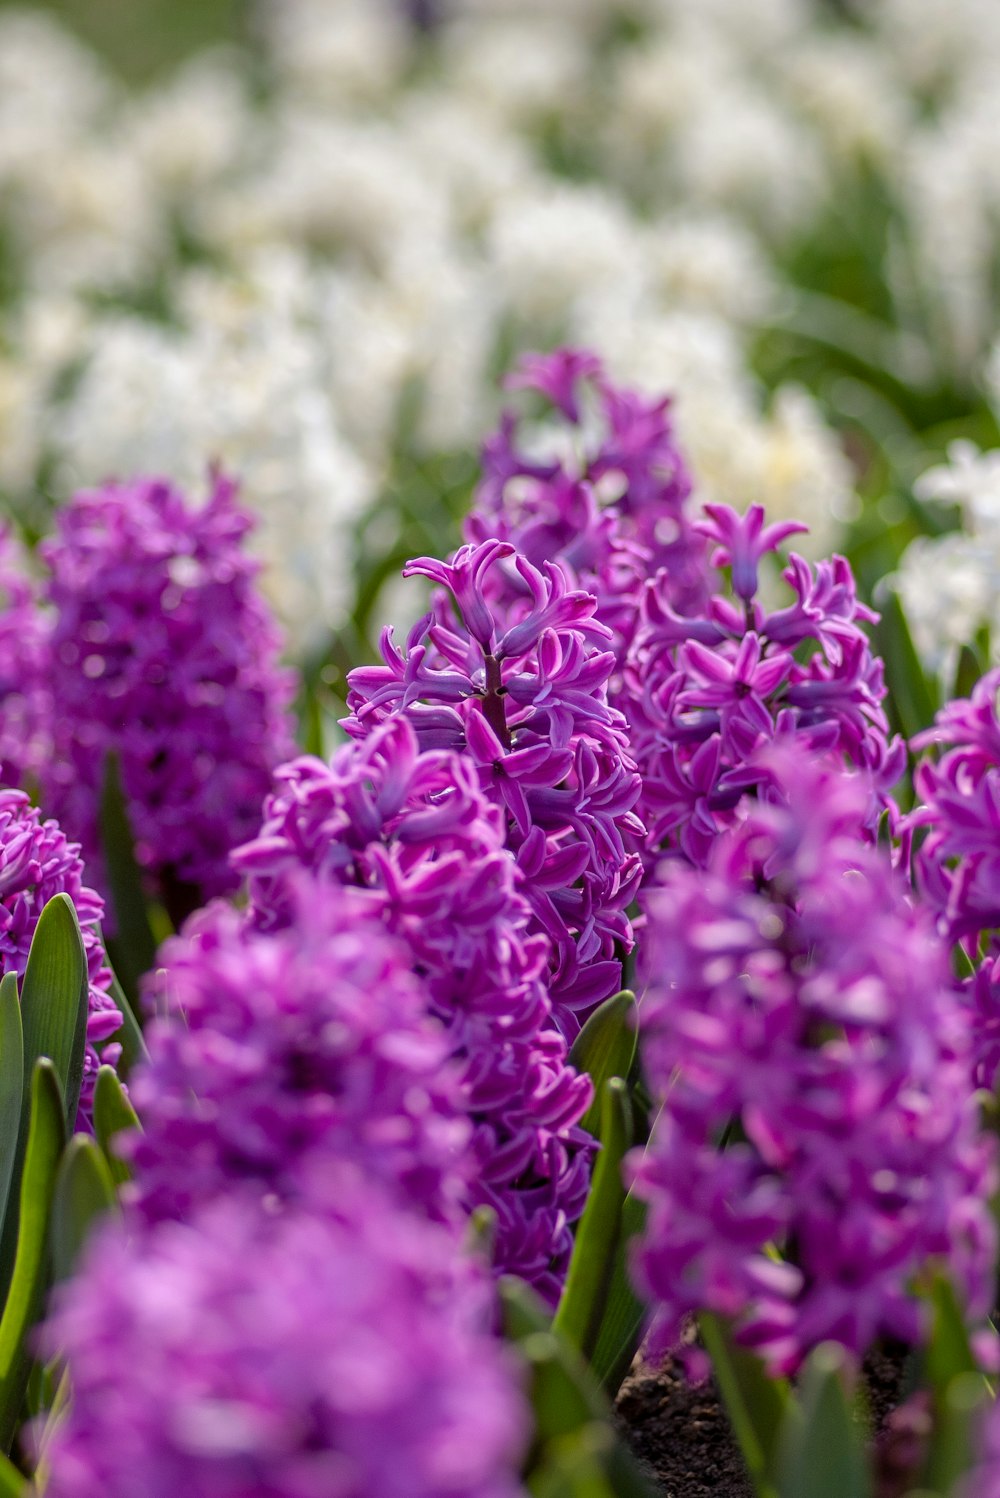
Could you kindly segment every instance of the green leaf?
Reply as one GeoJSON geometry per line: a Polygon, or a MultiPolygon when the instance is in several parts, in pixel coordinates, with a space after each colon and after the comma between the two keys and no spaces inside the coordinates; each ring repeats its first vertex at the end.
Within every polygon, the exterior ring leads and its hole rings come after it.
{"type": "MultiPolygon", "coordinates": [[[[30,1076],[37,1057],[47,1057],[53,1064],[65,1099],[67,1125],[71,1128],[75,1122],[83,1074],[88,1004],[88,977],[86,953],[75,907],[67,894],[57,894],[44,906],[36,927],[21,988],[21,999],[25,1076],[30,1076]]],[[[22,1114],[22,1133],[26,1124],[27,1096],[22,1114]]]]}
{"type": "Polygon", "coordinates": [[[11,971],[0,982],[0,1224],[4,1218],[16,1166],[24,1084],[23,1039],[17,976],[11,971]]]}
{"type": "Polygon", "coordinates": [[[886,684],[889,690],[889,704],[895,724],[907,739],[930,726],[940,705],[940,692],[938,686],[925,672],[913,642],[905,615],[898,595],[889,589],[881,589],[877,601],[882,617],[874,628],[877,647],[884,659],[886,684]]]}
{"type": "MultiPolygon", "coordinates": [[[[609,1435],[600,1442],[606,1455],[607,1472],[615,1475],[611,1492],[621,1498],[652,1498],[652,1494],[630,1452],[614,1435],[611,1408],[589,1369],[572,1346],[552,1328],[544,1306],[522,1281],[507,1275],[498,1283],[506,1337],[516,1344],[529,1369],[531,1401],[535,1419],[535,1439],[529,1459],[529,1473],[537,1473],[541,1484],[546,1468],[554,1465],[557,1474],[578,1440],[586,1445],[595,1426],[604,1427],[609,1435]]],[[[529,1475],[529,1489],[536,1492],[529,1475]]],[[[542,1486],[536,1491],[549,1492],[542,1486]]]]}
{"type": "Polygon", "coordinates": [[[951,1493],[961,1477],[966,1475],[973,1461],[977,1446],[975,1428],[981,1411],[993,1402],[987,1382],[981,1374],[968,1372],[957,1375],[951,1380],[934,1405],[934,1426],[923,1479],[926,1486],[935,1493],[951,1493]]]}
{"type": "Polygon", "coordinates": [[[702,1339],[711,1359],[717,1384],[759,1498],[768,1498],[775,1493],[774,1470],[780,1434],[790,1402],[789,1388],[785,1380],[771,1378],[758,1358],[736,1345],[730,1329],[722,1319],[704,1311],[697,1317],[702,1339]]]}
{"type": "Polygon", "coordinates": [[[60,1163],[53,1197],[51,1235],[52,1258],[55,1277],[60,1280],[68,1278],[77,1262],[87,1237],[95,1221],[106,1214],[118,1210],[115,1186],[105,1157],[91,1138],[81,1134],[71,1138],[60,1163]]]}
{"type": "Polygon", "coordinates": [[[151,925],[122,783],[119,757],[113,751],[106,756],[99,819],[102,849],[104,854],[111,906],[115,917],[116,937],[107,939],[115,970],[129,1000],[133,1004],[137,1001],[140,978],[154,967],[157,944],[151,925]]]}
{"type": "Polygon", "coordinates": [[[122,1029],[115,1034],[122,1047],[122,1055],[118,1064],[118,1072],[126,1081],[131,1070],[138,1062],[148,1059],[148,1052],[138,1019],[118,980],[105,941],[105,954],[111,977],[109,992],[123,1019],[122,1029]]]}
{"type": "Polygon", "coordinates": [[[603,1002],[589,1018],[574,1041],[569,1057],[570,1065],[591,1077],[594,1088],[594,1100],[580,1124],[595,1136],[599,1137],[604,1084],[613,1077],[628,1079],[636,1053],[638,1030],[638,1010],[634,994],[626,989],[603,1002]]]}
{"type": "Polygon", "coordinates": [[[631,1141],[631,1121],[627,1085],[621,1077],[612,1076],[604,1085],[601,1097],[601,1150],[596,1163],[586,1207],[578,1227],[566,1284],[554,1320],[554,1329],[589,1359],[596,1345],[613,1275],[615,1251],[620,1237],[622,1213],[626,1193],[622,1180],[622,1161],[631,1141]]]}
{"type": "Polygon", "coordinates": [[[40,1311],[45,1287],[47,1263],[46,1246],[49,1219],[60,1157],[65,1145],[65,1112],[58,1076],[52,1062],[44,1058],[37,1061],[31,1078],[29,1125],[20,1195],[20,1223],[13,1273],[0,1325],[0,1450],[9,1451],[16,1429],[31,1366],[25,1343],[40,1311]]]}
{"type": "Polygon", "coordinates": [[[790,1406],[782,1431],[780,1459],[780,1498],[869,1498],[871,1488],[866,1455],[867,1429],[855,1416],[847,1387],[848,1367],[846,1354],[837,1344],[827,1343],[817,1348],[808,1360],[801,1381],[799,1403],[790,1406]]]}
{"type": "Polygon", "coordinates": [[[515,1342],[531,1371],[531,1393],[536,1422],[536,1444],[567,1434],[591,1422],[608,1416],[609,1408],[579,1354],[553,1331],[544,1307],[524,1283],[512,1276],[505,1276],[498,1282],[505,1334],[509,1340],[515,1342]]]}
{"type": "Polygon", "coordinates": [[[528,1476],[527,1487],[533,1498],[620,1498],[609,1482],[605,1469],[613,1442],[611,1431],[605,1424],[596,1423],[584,1427],[570,1437],[552,1442],[546,1452],[543,1463],[528,1476]]]}
{"type": "Polygon", "coordinates": [[[937,1275],[931,1287],[930,1296],[933,1317],[931,1335],[924,1354],[923,1372],[933,1394],[934,1424],[925,1474],[926,1485],[946,1493],[964,1471],[969,1460],[971,1425],[976,1412],[991,1395],[972,1346],[963,1313],[951,1282],[943,1275],[937,1275]]]}
{"type": "Polygon", "coordinates": [[[946,1276],[940,1274],[935,1277],[930,1293],[933,1319],[931,1336],[925,1354],[925,1374],[932,1387],[942,1394],[956,1376],[963,1373],[979,1373],[979,1367],[970,1339],[962,1310],[952,1285],[946,1276]]]}
{"type": "Polygon", "coordinates": [[[15,1467],[11,1461],[4,1455],[0,1454],[0,1498],[28,1498],[29,1488],[29,1479],[15,1467]]]}
{"type": "Polygon", "coordinates": [[[628,1271],[628,1259],[631,1241],[645,1226],[646,1205],[631,1192],[626,1196],[623,1206],[618,1237],[602,1321],[590,1360],[591,1368],[607,1394],[612,1397],[617,1393],[638,1348],[646,1318],[646,1308],[633,1289],[628,1271]]]}
{"type": "Polygon", "coordinates": [[[131,1130],[141,1130],[141,1125],[114,1069],[109,1066],[101,1066],[98,1072],[94,1095],[93,1121],[96,1137],[103,1151],[112,1180],[118,1186],[132,1178],[131,1168],[115,1151],[113,1142],[117,1134],[131,1130]]]}

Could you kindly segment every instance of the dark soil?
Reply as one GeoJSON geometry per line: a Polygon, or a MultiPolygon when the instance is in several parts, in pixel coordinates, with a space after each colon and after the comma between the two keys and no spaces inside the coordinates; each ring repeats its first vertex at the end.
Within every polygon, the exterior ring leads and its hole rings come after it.
{"type": "Polygon", "coordinates": [[[665,1498],[753,1498],[753,1490],[713,1380],[692,1386],[681,1367],[670,1359],[661,1370],[638,1363],[625,1381],[616,1404],[630,1444],[658,1494],[665,1498]]]}
{"type": "MultiPolygon", "coordinates": [[[[652,1368],[638,1358],[618,1397],[617,1411],[627,1439],[660,1498],[753,1498],[753,1489],[713,1380],[692,1386],[678,1362],[669,1359],[662,1368],[652,1368]]],[[[879,1447],[898,1438],[884,1428],[901,1395],[903,1353],[890,1350],[872,1355],[865,1364],[864,1379],[873,1430],[879,1433],[879,1447]]],[[[883,1477],[883,1468],[892,1466],[890,1449],[879,1452],[879,1491],[889,1494],[896,1490],[887,1471],[883,1477]]]]}

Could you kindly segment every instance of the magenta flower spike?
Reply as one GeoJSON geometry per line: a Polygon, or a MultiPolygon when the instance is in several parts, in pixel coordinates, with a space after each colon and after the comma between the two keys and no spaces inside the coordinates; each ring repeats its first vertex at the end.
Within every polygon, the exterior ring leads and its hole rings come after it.
{"type": "MultiPolygon", "coordinates": [[[[318,881],[336,907],[340,886],[348,886],[405,950],[407,964],[424,980],[430,1012],[443,1027],[448,1053],[458,1071],[462,1109],[471,1122],[472,1175],[462,1199],[465,1209],[487,1205],[497,1214],[495,1268],[519,1274],[552,1303],[557,1299],[572,1248],[572,1226],[585,1204],[593,1142],[578,1124],[591,1099],[591,1083],[567,1064],[567,1042],[555,1028],[545,980],[549,946],[526,896],[532,884],[506,847],[506,804],[485,794],[472,757],[447,750],[420,751],[416,730],[407,714],[396,714],[364,739],[337,750],[329,764],[305,757],[279,769],[259,836],[235,855],[235,866],[248,878],[251,920],[260,932],[294,931],[302,871],[318,881]]],[[[553,902],[553,922],[567,919],[555,904],[559,881],[571,873],[550,851],[538,828],[529,857],[550,872],[537,898],[553,902]]]]}
{"type": "Polygon", "coordinates": [[[81,843],[94,877],[100,877],[99,804],[107,755],[116,753],[140,863],[154,892],[178,918],[210,896],[230,891],[236,882],[227,860],[231,849],[252,834],[274,765],[292,752],[291,674],[278,666],[279,635],[255,585],[258,566],[243,549],[253,521],[236,502],[236,485],[216,474],[206,503],[194,506],[165,479],[140,479],[80,493],[58,514],[56,535],[40,548],[51,572],[46,595],[53,614],[48,660],[52,705],[53,758],[42,777],[42,800],[81,843]]]}
{"type": "Polygon", "coordinates": [[[656,1345],[670,1345],[686,1313],[706,1309],[733,1320],[737,1336],[778,1372],[792,1372],[818,1343],[834,1339],[859,1359],[880,1334],[919,1344],[928,1330],[928,1306],[915,1291],[941,1265],[956,1284],[972,1323],[992,1307],[996,1230],[988,1204],[998,1182],[996,1142],[981,1132],[971,1079],[968,1016],[950,976],[947,948],[881,852],[862,838],[871,794],[863,772],[847,775],[793,740],[762,755],[759,799],[743,801],[730,827],[715,838],[703,869],[667,859],[646,896],[643,1027],[645,1073],[663,1107],[647,1152],[633,1160],[634,1190],[649,1206],[648,1224],[633,1262],[643,1292],[659,1305],[656,1345]]]}
{"type": "Polygon", "coordinates": [[[387,929],[378,906],[357,889],[324,885],[304,873],[292,887],[291,922],[279,931],[262,933],[221,900],[191,919],[181,936],[166,942],[147,992],[157,1018],[146,1028],[151,1060],[133,1077],[132,1092],[144,1129],[131,1138],[130,1156],[137,1178],[131,1194],[147,1223],[170,1217],[183,1219],[226,1194],[317,1207],[326,1200],[330,1170],[357,1175],[359,1183],[379,1182],[407,1208],[441,1221],[461,1222],[471,1187],[470,1131],[457,1067],[451,1063],[447,1033],[430,1014],[430,994],[411,970],[410,952],[387,929]]]}
{"type": "Polygon", "coordinates": [[[521,889],[532,910],[531,932],[544,937],[548,948],[549,990],[555,1018],[567,1036],[577,1033],[581,1015],[621,986],[621,957],[633,944],[626,911],[639,879],[642,827],[633,811],[642,789],[629,751],[624,719],[608,700],[608,682],[615,668],[610,629],[597,618],[594,596],[572,586],[561,566],[547,562],[539,569],[501,542],[462,547],[449,564],[423,557],[408,564],[406,573],[445,583],[430,612],[411,632],[405,652],[384,640],[384,665],[351,672],[347,732],[360,740],[398,713],[408,718],[424,751],[447,747],[469,758],[484,796],[504,812],[504,841],[525,878],[521,889]],[[524,587],[504,606],[496,602],[495,573],[509,561],[524,587]],[[481,592],[474,608],[485,611],[473,634],[467,624],[471,578],[481,592]]]}
{"type": "Polygon", "coordinates": [[[759,505],[743,516],[715,504],[698,530],[719,542],[712,564],[733,569],[735,600],[719,592],[700,615],[685,618],[673,607],[669,580],[662,572],[646,584],[641,620],[628,649],[618,702],[628,719],[631,745],[644,786],[638,809],[647,827],[647,864],[664,848],[679,851],[696,865],[708,862],[715,837],[731,823],[739,799],[760,782],[758,751],[766,745],[799,741],[814,752],[838,752],[846,763],[870,772],[871,800],[865,829],[871,837],[884,810],[897,819],[890,791],[906,767],[905,744],[889,735],[882,664],[873,654],[863,626],[877,617],[857,600],[849,564],[839,556],[812,566],[793,553],[782,576],[795,596],[793,603],[771,610],[754,596],[760,559],[800,527],[789,523],[765,526],[759,505]]]}
{"type": "Polygon", "coordinates": [[[517,1474],[530,1426],[514,1358],[493,1332],[494,1301],[486,1275],[462,1255],[453,1232],[398,1209],[374,1184],[336,1181],[335,1205],[326,1213],[263,1212],[244,1201],[220,1202],[189,1223],[167,1222],[136,1240],[115,1223],[97,1235],[78,1274],[58,1291],[44,1346],[71,1369],[72,1400],[45,1443],[46,1491],[50,1498],[178,1498],[333,1498],[524,1498],[517,1474]]]}
{"type": "Polygon", "coordinates": [[[43,818],[24,792],[11,789],[0,790],[0,975],[14,972],[23,979],[34,932],[45,905],[57,894],[66,894],[74,904],[80,924],[88,970],[88,1013],[83,1080],[79,1103],[78,1128],[91,1126],[94,1087],[98,1068],[103,1063],[115,1065],[121,1054],[121,1046],[111,1038],[121,1029],[122,1017],[110,993],[111,974],[105,962],[99,927],[104,910],[102,898],[84,883],[84,867],[77,844],[70,843],[56,821],[43,818]]]}

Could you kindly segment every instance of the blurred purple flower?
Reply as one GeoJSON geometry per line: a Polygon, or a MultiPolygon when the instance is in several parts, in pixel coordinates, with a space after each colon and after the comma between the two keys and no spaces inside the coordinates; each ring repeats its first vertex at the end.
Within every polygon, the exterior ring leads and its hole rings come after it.
{"type": "Polygon", "coordinates": [[[0,783],[9,786],[35,785],[49,751],[48,731],[51,708],[47,664],[47,624],[38,606],[37,589],[28,570],[27,558],[8,529],[0,525],[0,783]]]}
{"type": "Polygon", "coordinates": [[[738,1336],[778,1371],[791,1371],[818,1342],[835,1339],[860,1358],[880,1333],[917,1343],[928,1328],[914,1287],[935,1262],[949,1270],[973,1319],[991,1307],[996,1233],[988,1203],[997,1182],[995,1143],[981,1134],[970,1079],[967,1016],[950,980],[947,950],[881,854],[861,837],[871,795],[862,775],[845,775],[792,742],[763,756],[764,799],[744,801],[732,826],[716,838],[705,870],[667,860],[647,901],[644,962],[650,983],[643,1007],[644,1066],[663,1107],[648,1152],[634,1162],[635,1190],[649,1205],[648,1225],[633,1262],[643,1291],[659,1305],[657,1342],[669,1343],[685,1313],[706,1308],[734,1320],[738,1336]]]}
{"type": "Polygon", "coordinates": [[[59,1291],[44,1345],[68,1362],[73,1384],[70,1405],[45,1448],[48,1498],[248,1498],[519,1498],[517,1471],[528,1430],[527,1412],[510,1351],[492,1334],[489,1281],[460,1256],[453,1233],[390,1206],[375,1187],[340,1181],[334,1210],[322,1215],[282,1214],[269,1218],[241,1203],[222,1203],[190,1224],[168,1222],[136,1241],[116,1224],[101,1231],[77,1276],[59,1291]]]}
{"type": "Polygon", "coordinates": [[[432,1012],[446,1028],[449,1052],[459,1065],[465,1106],[472,1121],[475,1168],[466,1205],[487,1205],[497,1213],[496,1266],[530,1281],[549,1301],[557,1298],[572,1246],[571,1226],[586,1202],[592,1141],[577,1125],[591,1098],[590,1082],[567,1065],[567,1043],[554,1027],[544,981],[548,942],[533,932],[525,878],[504,845],[506,816],[484,793],[471,758],[440,749],[421,753],[409,717],[397,715],[362,741],[341,747],[328,765],[307,756],[279,769],[259,836],[234,855],[235,867],[248,876],[252,919],[261,931],[283,930],[295,921],[296,885],[303,869],[323,882],[350,886],[407,950],[409,962],[427,985],[432,1012]]]}
{"type": "Polygon", "coordinates": [[[429,1013],[429,994],[408,968],[408,949],[390,936],[376,906],[361,891],[318,885],[306,875],[293,889],[294,919],[281,932],[261,934],[221,900],[189,921],[182,936],[165,943],[149,991],[158,1017],[146,1031],[152,1060],[133,1078],[132,1093],[144,1127],[129,1143],[137,1178],[133,1192],[147,1221],[187,1216],[224,1194],[247,1189],[253,1196],[319,1203],[326,1195],[330,1161],[348,1162],[361,1181],[378,1181],[424,1215],[455,1221],[469,1193],[469,1133],[458,1075],[448,1064],[449,1038],[429,1013]]]}
{"type": "Polygon", "coordinates": [[[80,493],[59,513],[56,535],[40,549],[52,572],[46,593],[54,612],[49,661],[55,758],[43,777],[43,801],[81,843],[89,866],[100,871],[98,812],[106,756],[116,752],[140,864],[176,919],[235,883],[227,854],[256,827],[273,766],[292,751],[291,676],[276,664],[280,637],[254,583],[258,567],[242,550],[253,521],[236,503],[234,482],[215,474],[208,501],[196,507],[164,479],[140,479],[80,493]]]}
{"type": "Polygon", "coordinates": [[[973,947],[980,934],[1000,927],[1000,719],[998,715],[1000,668],[987,673],[974,687],[970,698],[950,702],[939,713],[933,727],[915,738],[914,747],[944,746],[939,758],[925,760],[915,771],[914,785],[920,803],[908,820],[909,829],[929,829],[914,858],[920,890],[939,912],[946,932],[954,940],[970,939],[973,947]]]}
{"type": "MultiPolygon", "coordinates": [[[[693,482],[674,435],[667,398],[653,400],[611,382],[599,358],[589,351],[567,348],[548,354],[527,354],[507,381],[509,388],[537,391],[555,410],[534,442],[527,423],[509,410],[483,450],[483,476],[465,532],[473,544],[497,537],[512,543],[534,567],[556,560],[578,584],[597,598],[597,617],[612,628],[611,648],[620,662],[636,624],[645,579],[664,568],[664,587],[682,613],[704,608],[708,595],[705,547],[685,507],[693,482]]],[[[490,602],[500,606],[520,596],[525,586],[509,567],[501,566],[489,576],[490,602]]]]}

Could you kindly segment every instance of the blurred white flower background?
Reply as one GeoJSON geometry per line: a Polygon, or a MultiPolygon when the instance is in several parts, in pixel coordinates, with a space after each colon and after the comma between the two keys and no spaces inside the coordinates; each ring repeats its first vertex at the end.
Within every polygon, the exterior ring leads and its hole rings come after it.
{"type": "Polygon", "coordinates": [[[868,594],[893,574],[926,666],[945,680],[970,632],[991,653],[1000,555],[998,264],[1000,158],[994,84],[1000,59],[1000,8],[989,0],[698,0],[408,0],[278,0],[128,8],[150,54],[130,73],[123,5],[100,0],[82,9],[0,5],[0,488],[5,509],[30,541],[73,489],[129,472],[159,472],[191,485],[215,462],[236,474],[257,513],[266,585],[297,659],[325,662],[328,684],[388,605],[382,586],[406,556],[452,538],[475,477],[475,451],[501,409],[500,379],[521,350],[569,341],[597,349],[617,380],[669,394],[702,499],[764,504],[770,516],[807,520],[812,552],[847,551],[868,594]]]}

